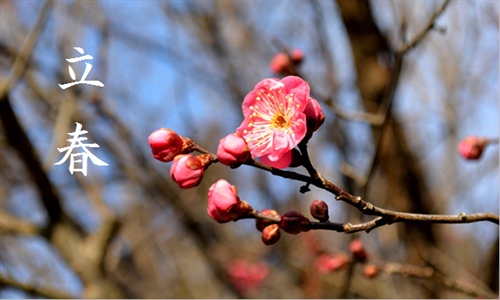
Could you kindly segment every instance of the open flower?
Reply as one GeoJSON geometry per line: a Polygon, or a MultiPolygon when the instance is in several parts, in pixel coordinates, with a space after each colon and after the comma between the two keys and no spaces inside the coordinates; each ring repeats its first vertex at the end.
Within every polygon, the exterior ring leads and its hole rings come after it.
{"type": "Polygon", "coordinates": [[[289,166],[292,160],[292,150],[303,139],[307,132],[306,117],[304,110],[307,104],[309,96],[309,85],[303,80],[296,76],[288,76],[282,79],[265,79],[259,82],[255,87],[245,98],[242,105],[244,119],[237,132],[241,134],[250,148],[253,157],[259,157],[263,163],[276,168],[285,168],[289,166]]]}

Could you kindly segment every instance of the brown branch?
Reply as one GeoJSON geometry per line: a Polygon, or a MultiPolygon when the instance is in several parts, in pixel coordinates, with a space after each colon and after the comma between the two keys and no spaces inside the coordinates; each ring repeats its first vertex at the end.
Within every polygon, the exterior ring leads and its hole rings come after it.
{"type": "Polygon", "coordinates": [[[121,226],[121,223],[113,216],[109,216],[105,219],[104,219],[100,227],[96,232],[89,236],[85,242],[85,246],[87,251],[87,255],[96,263],[98,268],[104,273],[104,264],[107,253],[113,237],[115,237],[121,226]]]}
{"type": "Polygon", "coordinates": [[[8,285],[9,286],[20,289],[24,291],[29,294],[33,294],[48,298],[55,299],[74,299],[74,297],[61,291],[60,289],[55,289],[48,287],[41,287],[37,285],[33,284],[21,283],[10,277],[8,277],[0,273],[0,284],[8,285]]]}
{"type": "MultiPolygon", "coordinates": [[[[252,159],[244,164],[256,167],[281,177],[304,182],[308,185],[311,184],[319,188],[330,192],[336,196],[335,200],[341,200],[355,207],[364,214],[369,215],[375,215],[381,217],[365,223],[354,225],[347,223],[343,228],[343,232],[350,233],[361,231],[369,231],[377,227],[399,222],[417,222],[449,224],[469,223],[483,221],[488,221],[499,225],[499,216],[492,213],[477,213],[471,214],[461,213],[457,215],[423,214],[399,212],[380,208],[360,198],[350,194],[326,179],[313,167],[307,155],[307,145],[301,144],[299,147],[303,156],[303,164],[310,174],[310,176],[308,176],[291,171],[287,171],[270,167],[258,162],[252,159]]],[[[318,229],[329,229],[336,230],[338,225],[331,225],[324,224],[315,226],[324,226],[318,229]]]]}
{"type": "Polygon", "coordinates": [[[39,235],[43,231],[39,227],[32,223],[28,222],[8,213],[3,210],[0,210],[0,233],[10,233],[26,235],[39,235]]]}
{"type": "Polygon", "coordinates": [[[58,192],[49,179],[40,161],[39,157],[29,139],[25,131],[14,112],[9,99],[9,94],[6,93],[0,103],[0,118],[8,142],[19,154],[30,174],[33,182],[36,186],[41,199],[49,218],[49,227],[60,220],[64,214],[60,202],[60,198],[58,192]]]}

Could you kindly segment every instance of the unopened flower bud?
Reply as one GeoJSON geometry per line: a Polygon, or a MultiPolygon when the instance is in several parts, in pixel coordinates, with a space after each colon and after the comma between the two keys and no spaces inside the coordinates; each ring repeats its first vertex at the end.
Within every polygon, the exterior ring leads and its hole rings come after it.
{"type": "MultiPolygon", "coordinates": [[[[262,232],[266,227],[272,224],[274,224],[272,221],[264,219],[255,219],[257,229],[262,232]]],[[[280,218],[280,215],[274,210],[269,209],[265,209],[260,212],[260,213],[267,216],[276,218],[280,218]]]]}
{"type": "Polygon", "coordinates": [[[348,265],[349,261],[349,258],[344,254],[340,253],[338,254],[333,254],[335,255],[327,254],[323,254],[317,257],[315,264],[319,272],[323,273],[327,273],[340,270],[348,265]]]}
{"type": "Polygon", "coordinates": [[[328,221],[329,217],[328,208],[328,206],[324,201],[320,200],[314,200],[311,205],[310,208],[310,212],[313,217],[318,220],[322,222],[328,221]]]}
{"type": "Polygon", "coordinates": [[[238,133],[234,133],[228,135],[222,139],[221,139],[218,147],[217,154],[219,161],[223,164],[229,166],[233,168],[240,166],[244,162],[248,160],[251,156],[250,149],[247,144],[243,137],[238,133]]]}
{"type": "Polygon", "coordinates": [[[349,245],[349,249],[353,256],[355,260],[360,261],[365,261],[367,258],[367,254],[365,248],[363,244],[360,239],[356,239],[352,241],[351,241],[349,245]]]}
{"type": "Polygon", "coordinates": [[[149,135],[148,139],[154,158],[160,161],[165,162],[169,162],[173,160],[176,155],[181,154],[183,146],[183,141],[181,137],[175,132],[169,129],[165,128],[161,128],[156,130],[149,135]]]}
{"type": "Polygon", "coordinates": [[[270,245],[275,244],[279,240],[281,235],[279,225],[277,224],[272,224],[266,227],[265,227],[262,233],[261,239],[265,245],[270,245]]]}
{"type": "Polygon", "coordinates": [[[296,49],[292,49],[290,53],[290,57],[292,61],[295,65],[299,65],[303,60],[304,55],[303,54],[302,50],[295,48],[296,49]]]}
{"type": "Polygon", "coordinates": [[[297,234],[301,232],[310,230],[310,221],[300,213],[296,211],[288,211],[281,217],[280,226],[285,232],[292,234],[297,234]]]}
{"type": "Polygon", "coordinates": [[[279,74],[283,73],[284,72],[288,69],[290,62],[290,60],[287,54],[283,52],[279,52],[272,58],[270,64],[270,68],[274,73],[279,74]]]}
{"type": "Polygon", "coordinates": [[[252,210],[251,206],[246,202],[239,199],[236,187],[232,185],[224,179],[220,179],[209,188],[207,212],[211,218],[220,223],[224,223],[235,220],[252,210]]]}
{"type": "Polygon", "coordinates": [[[460,155],[466,159],[478,159],[481,155],[484,149],[488,143],[488,139],[478,137],[474,136],[469,136],[461,141],[458,147],[458,148],[460,155]]]}
{"type": "Polygon", "coordinates": [[[184,154],[182,155],[177,155],[175,158],[170,170],[170,176],[180,187],[185,189],[194,187],[199,185],[203,177],[204,172],[205,168],[203,161],[199,157],[189,154],[184,154]]]}
{"type": "Polygon", "coordinates": [[[380,268],[377,266],[373,264],[368,264],[364,267],[363,271],[363,275],[367,278],[372,278],[376,277],[379,273],[380,272],[380,268]]]}
{"type": "Polygon", "coordinates": [[[324,123],[325,117],[321,107],[317,101],[309,96],[304,112],[306,116],[307,131],[306,138],[310,138],[315,131],[324,123]]]}

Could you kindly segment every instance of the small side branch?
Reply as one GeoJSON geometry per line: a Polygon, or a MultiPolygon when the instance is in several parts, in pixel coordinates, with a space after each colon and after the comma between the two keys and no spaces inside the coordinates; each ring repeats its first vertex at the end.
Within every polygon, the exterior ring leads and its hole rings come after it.
{"type": "Polygon", "coordinates": [[[442,285],[450,289],[455,290],[474,297],[498,298],[498,296],[488,291],[483,290],[477,286],[472,285],[452,279],[430,267],[420,267],[412,265],[393,263],[387,263],[382,267],[383,272],[389,275],[395,274],[400,276],[417,278],[429,280],[442,285]]]}
{"type": "Polygon", "coordinates": [[[10,277],[5,276],[0,273],[0,284],[9,286],[23,290],[27,293],[37,295],[48,298],[55,299],[74,299],[74,297],[59,290],[47,287],[41,287],[37,285],[27,284],[19,282],[14,279],[10,277]]]}
{"type": "Polygon", "coordinates": [[[422,31],[413,38],[413,40],[403,45],[399,50],[400,53],[405,53],[414,48],[421,42],[434,27],[435,26],[435,22],[439,16],[443,13],[446,8],[451,1],[452,0],[446,0],[442,5],[433,15],[427,24],[422,31]]]}
{"type": "Polygon", "coordinates": [[[47,0],[44,4],[38,16],[34,26],[32,30],[29,34],[21,50],[15,59],[8,78],[0,85],[0,101],[4,100],[5,96],[13,85],[21,78],[25,71],[30,57],[33,50],[44,27],[44,23],[46,22],[48,14],[52,6],[52,0],[47,0]]]}

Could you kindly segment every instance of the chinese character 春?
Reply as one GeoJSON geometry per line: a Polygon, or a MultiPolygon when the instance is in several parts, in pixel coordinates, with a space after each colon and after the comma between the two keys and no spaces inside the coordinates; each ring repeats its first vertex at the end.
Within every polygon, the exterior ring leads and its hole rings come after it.
{"type": "Polygon", "coordinates": [[[61,148],[57,148],[59,152],[67,152],[62,159],[53,165],[60,165],[66,161],[70,155],[71,156],[69,169],[71,174],[72,174],[76,171],[82,172],[85,177],[87,174],[87,160],[89,157],[93,164],[99,166],[107,166],[108,164],[98,158],[90,152],[86,147],[94,148],[100,146],[95,143],[91,144],[84,144],[81,142],[88,139],[85,137],[81,137],[79,136],[89,132],[85,130],[81,130],[82,126],[80,123],[76,122],[76,130],[72,133],[67,133],[74,138],[66,140],[72,143],[71,145],[66,147],[61,148]],[[74,148],[81,148],[84,152],[73,154],[71,153],[74,148]],[[81,167],[79,168],[75,167],[75,163],[80,163],[81,167]]]}
{"type": "MultiPolygon", "coordinates": [[[[63,84],[59,84],[59,86],[63,89],[65,89],[78,84],[83,83],[101,87],[105,87],[103,83],[97,80],[89,80],[87,81],[86,79],[89,73],[92,68],[92,65],[86,62],[85,63],[86,65],[85,70],[82,77],[79,81],[75,81],[70,83],[63,84]]],[[[76,63],[84,60],[88,60],[93,59],[93,57],[89,55],[83,55],[84,54],[84,50],[82,48],[78,47],[74,47],[74,49],[84,56],[66,59],[69,63],[76,63]]],[[[71,79],[76,80],[75,72],[71,66],[68,66],[69,76],[70,74],[71,79]]]]}

